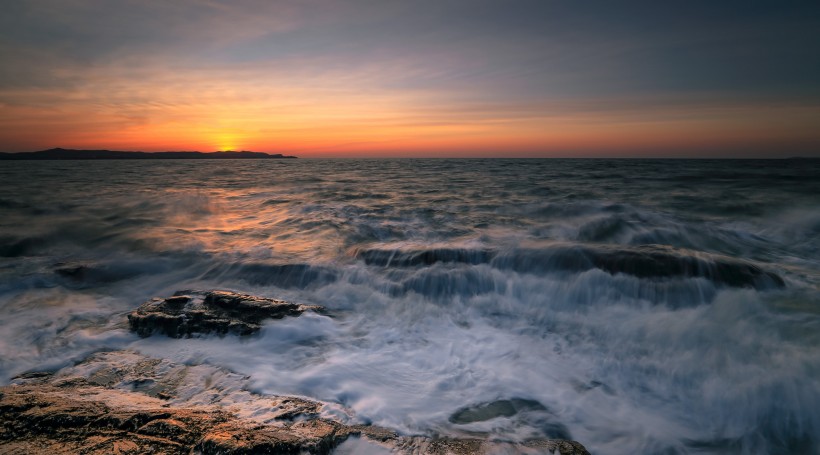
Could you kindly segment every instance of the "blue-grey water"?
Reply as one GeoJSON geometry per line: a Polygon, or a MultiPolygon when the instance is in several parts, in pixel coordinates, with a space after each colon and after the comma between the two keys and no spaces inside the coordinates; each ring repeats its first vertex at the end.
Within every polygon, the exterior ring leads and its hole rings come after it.
{"type": "Polygon", "coordinates": [[[247,375],[256,392],[304,395],[349,407],[357,420],[395,428],[406,434],[482,435],[511,441],[535,437],[571,437],[596,454],[820,453],[820,160],[232,160],[228,161],[102,161],[0,162],[0,384],[25,371],[61,368],[97,351],[127,349],[191,364],[210,363],[247,375]],[[221,288],[327,306],[331,316],[310,314],[268,323],[260,334],[245,338],[209,336],[180,340],[157,336],[141,339],[128,331],[124,315],[146,300],[180,290],[221,288]],[[474,423],[457,419],[460,408],[502,399],[521,399],[534,404],[520,413],[474,423]]]}

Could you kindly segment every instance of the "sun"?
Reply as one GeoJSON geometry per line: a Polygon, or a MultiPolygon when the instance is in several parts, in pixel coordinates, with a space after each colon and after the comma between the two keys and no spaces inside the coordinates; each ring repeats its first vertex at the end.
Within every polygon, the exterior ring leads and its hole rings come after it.
{"type": "Polygon", "coordinates": [[[238,149],[236,144],[238,144],[236,142],[232,141],[220,141],[217,150],[224,151],[237,151],[238,149]]]}
{"type": "Polygon", "coordinates": [[[237,151],[241,149],[239,147],[240,139],[237,134],[231,133],[222,133],[217,136],[215,142],[218,146],[217,150],[224,151],[237,151]]]}

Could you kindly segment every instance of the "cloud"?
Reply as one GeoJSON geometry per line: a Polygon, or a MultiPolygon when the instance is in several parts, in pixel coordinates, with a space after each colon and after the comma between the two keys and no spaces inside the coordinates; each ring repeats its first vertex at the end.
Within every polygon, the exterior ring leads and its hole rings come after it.
{"type": "Polygon", "coordinates": [[[820,105],[820,62],[813,54],[818,45],[817,16],[797,7],[693,2],[678,5],[638,2],[633,9],[606,2],[576,3],[527,0],[512,3],[483,0],[405,2],[389,0],[196,1],[10,0],[0,20],[0,93],[1,147],[88,140],[143,143],[160,148],[189,148],[187,140],[208,148],[220,137],[232,136],[260,145],[273,143],[262,132],[303,150],[335,150],[367,144],[420,144],[426,147],[456,147],[458,140],[531,147],[604,142],[608,139],[638,143],[616,128],[660,143],[703,132],[703,136],[740,142],[741,131],[767,132],[772,139],[816,140],[810,125],[820,105]],[[765,116],[777,116],[767,126],[765,116]]]}

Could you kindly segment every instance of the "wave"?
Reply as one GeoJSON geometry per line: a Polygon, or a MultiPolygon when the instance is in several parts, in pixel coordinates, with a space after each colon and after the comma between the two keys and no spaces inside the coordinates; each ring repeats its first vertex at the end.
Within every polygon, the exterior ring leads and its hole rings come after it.
{"type": "Polygon", "coordinates": [[[432,248],[434,249],[410,250],[404,250],[394,249],[390,250],[378,249],[363,249],[355,251],[354,255],[369,265],[375,265],[385,267],[402,267],[426,265],[431,265],[439,262],[473,264],[488,263],[497,253],[487,250],[475,250],[455,248],[432,248]]]}
{"type": "Polygon", "coordinates": [[[439,263],[475,264],[488,264],[501,270],[512,270],[519,273],[542,274],[561,272],[578,273],[597,268],[613,275],[621,274],[650,279],[691,278],[704,278],[718,285],[736,287],[749,287],[762,290],[785,287],[785,281],[777,274],[751,262],[725,256],[682,249],[661,245],[644,245],[638,246],[606,245],[553,244],[539,248],[519,248],[502,251],[493,251],[486,249],[435,248],[429,249],[366,249],[355,251],[355,256],[367,264],[385,267],[411,267],[428,266],[439,263]]]}
{"type": "Polygon", "coordinates": [[[39,163],[36,168],[17,163],[0,169],[0,182],[8,188],[0,206],[0,383],[25,370],[67,366],[96,351],[131,349],[191,366],[208,365],[234,370],[253,390],[308,396],[351,407],[355,419],[397,428],[408,434],[465,435],[512,441],[547,435],[571,435],[597,453],[816,453],[820,443],[820,376],[818,307],[820,224],[816,165],[757,164],[697,162],[599,161],[301,161],[289,163],[162,163],[39,163]],[[140,338],[129,332],[125,315],[143,302],[184,289],[223,289],[327,307],[328,315],[313,314],[269,324],[250,337],[140,338]],[[770,171],[785,177],[760,180],[770,171]]]}
{"type": "Polygon", "coordinates": [[[336,273],[331,269],[326,267],[295,263],[277,264],[246,262],[237,262],[235,263],[219,264],[209,269],[202,275],[202,279],[213,281],[229,279],[240,280],[253,285],[271,285],[283,288],[295,288],[302,289],[329,284],[337,279],[336,273]]]}

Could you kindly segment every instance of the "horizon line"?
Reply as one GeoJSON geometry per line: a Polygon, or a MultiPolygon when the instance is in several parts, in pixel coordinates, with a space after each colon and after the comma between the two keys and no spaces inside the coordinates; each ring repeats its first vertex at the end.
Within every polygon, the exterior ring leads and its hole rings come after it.
{"type": "MultiPolygon", "coordinates": [[[[33,154],[43,152],[56,152],[60,151],[77,152],[108,152],[122,154],[130,153],[147,155],[173,153],[188,154],[243,153],[249,153],[274,157],[285,157],[312,160],[328,159],[333,160],[360,159],[374,160],[395,159],[457,159],[480,160],[507,159],[529,159],[533,160],[544,159],[564,159],[587,160],[591,159],[628,160],[818,160],[820,156],[806,155],[779,156],[723,156],[709,157],[700,155],[694,156],[673,155],[669,156],[632,156],[626,155],[616,156],[568,156],[564,155],[550,156],[460,156],[453,155],[437,156],[391,156],[386,154],[381,156],[368,155],[364,156],[348,155],[301,157],[286,155],[282,152],[260,152],[248,150],[219,150],[208,152],[196,150],[173,150],[157,151],[98,149],[71,149],[60,147],[56,147],[48,149],[29,151],[22,151],[0,152],[1,155],[33,154]]],[[[128,158],[107,157],[89,158],[67,158],[39,159],[39,161],[71,161],[119,160],[117,159],[128,160],[128,158]]],[[[165,159],[178,159],[183,160],[188,158],[181,157],[177,158],[162,158],[165,159]]]]}

